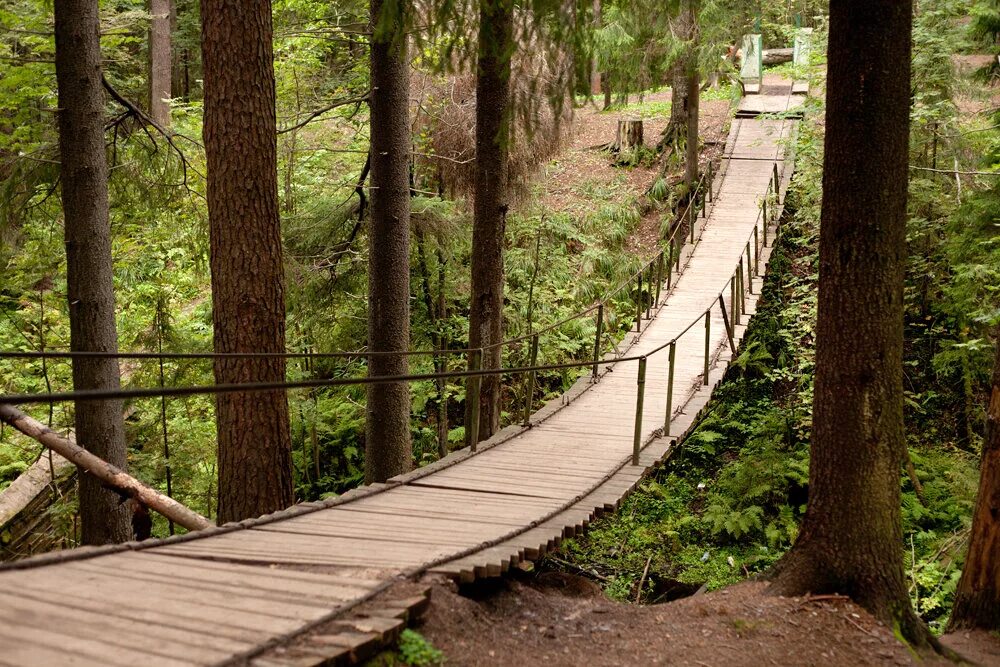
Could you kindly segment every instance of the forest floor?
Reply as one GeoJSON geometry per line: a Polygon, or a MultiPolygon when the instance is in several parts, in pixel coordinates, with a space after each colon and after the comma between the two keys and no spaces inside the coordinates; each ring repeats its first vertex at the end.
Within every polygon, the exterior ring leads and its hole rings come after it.
{"type": "MultiPolygon", "coordinates": [[[[443,654],[444,665],[685,665],[705,667],[719,665],[950,665],[955,663],[935,655],[917,655],[895,638],[892,631],[848,599],[838,596],[784,597],[769,594],[766,582],[747,582],[661,604],[640,605],[611,600],[595,580],[543,569],[536,571],[515,570],[503,578],[481,581],[466,588],[434,576],[425,580],[432,585],[431,605],[415,629],[443,654]]],[[[643,103],[619,112],[600,112],[591,106],[577,110],[572,137],[564,151],[538,176],[539,200],[546,209],[582,214],[598,199],[641,197],[661,174],[660,164],[643,164],[625,169],[613,165],[607,152],[595,148],[614,139],[616,120],[625,114],[643,116],[646,145],[656,144],[669,114],[669,91],[647,96],[643,103]],[[610,188],[597,197],[592,196],[597,188],[610,188]]],[[[983,633],[958,633],[944,637],[943,642],[976,665],[1000,665],[1000,638],[983,633]]],[[[728,100],[711,100],[702,104],[703,121],[707,129],[702,163],[721,153],[729,118],[728,100]]],[[[650,206],[626,246],[641,257],[653,253],[659,234],[661,212],[650,206]]],[[[666,173],[671,185],[680,177],[679,167],[666,173]]],[[[395,664],[391,656],[383,654],[374,664],[395,664]]]]}
{"type": "MultiPolygon", "coordinates": [[[[535,574],[521,573],[460,589],[453,583],[434,580],[430,608],[416,629],[443,654],[447,665],[681,665],[698,666],[741,665],[948,665],[955,664],[937,656],[916,656],[893,636],[893,632],[850,601],[837,596],[783,597],[767,594],[767,583],[745,583],[663,604],[638,605],[615,602],[607,598],[597,584],[584,578],[553,571],[535,574]]],[[[1000,665],[1000,639],[988,635],[963,633],[944,638],[945,643],[978,665],[1000,665]]]]}
{"type": "MultiPolygon", "coordinates": [[[[644,161],[634,167],[615,166],[609,152],[600,148],[614,141],[618,119],[625,117],[642,117],[643,123],[644,145],[655,148],[668,122],[671,93],[667,90],[644,95],[643,100],[620,110],[601,111],[592,103],[575,110],[572,129],[565,148],[537,177],[540,207],[547,211],[582,215],[594,206],[595,192],[621,202],[631,197],[642,197],[662,173],[661,160],[644,161]]],[[[730,117],[730,101],[726,99],[705,99],[700,106],[703,145],[700,157],[703,165],[710,159],[716,159],[722,152],[730,117]]],[[[640,257],[652,256],[658,249],[661,211],[651,206],[646,208],[639,224],[627,241],[627,248],[640,257]]],[[[683,178],[683,162],[675,159],[665,176],[672,186],[683,178]]]]}

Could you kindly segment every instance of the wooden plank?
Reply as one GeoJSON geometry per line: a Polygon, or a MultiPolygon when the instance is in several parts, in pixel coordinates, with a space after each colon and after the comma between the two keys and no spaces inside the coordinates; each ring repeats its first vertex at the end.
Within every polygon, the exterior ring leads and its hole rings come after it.
{"type": "Polygon", "coordinates": [[[130,650],[140,646],[143,653],[201,664],[213,664],[252,647],[254,643],[238,641],[212,634],[208,627],[205,634],[149,623],[64,607],[56,598],[51,601],[40,601],[0,592],[0,619],[11,627],[23,624],[32,627],[44,627],[68,636],[87,639],[97,637],[115,654],[119,648],[130,650]]]}

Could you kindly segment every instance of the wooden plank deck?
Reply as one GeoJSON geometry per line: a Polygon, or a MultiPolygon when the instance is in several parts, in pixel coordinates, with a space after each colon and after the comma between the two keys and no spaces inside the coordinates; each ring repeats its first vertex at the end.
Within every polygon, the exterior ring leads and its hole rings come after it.
{"type": "MultiPolygon", "coordinates": [[[[615,508],[646,474],[669,455],[677,439],[692,427],[724,372],[731,355],[717,296],[730,308],[728,282],[759,222],[759,208],[777,164],[783,191],[792,176],[786,148],[795,120],[765,117],[734,120],[707,217],[698,221],[699,241],[684,255],[685,268],[637,335],[624,342],[630,356],[645,355],[676,338],[676,356],[670,433],[663,437],[668,366],[666,349],[648,357],[641,435],[644,444],[638,466],[631,465],[637,386],[637,362],[620,362],[605,369],[596,383],[584,378],[561,402],[538,411],[530,428],[507,430],[475,455],[460,452],[429,468],[353,493],[340,504],[313,503],[276,520],[223,529],[206,536],[102,552],[71,560],[25,561],[0,571],[0,665],[203,665],[239,659],[260,666],[350,663],[364,656],[364,649],[396,635],[409,609],[422,605],[422,596],[384,604],[385,610],[352,616],[352,609],[400,577],[427,571],[444,573],[462,580],[498,575],[522,560],[536,558],[584,528],[597,515],[615,508]],[[710,377],[704,378],[706,335],[702,321],[681,333],[710,310],[710,377]],[[334,618],[340,625],[306,641],[301,632],[334,618]]],[[[747,109],[786,111],[792,103],[791,87],[769,81],[747,109]]],[[[741,339],[763,283],[762,275],[750,278],[744,317],[734,327],[734,338],[741,339]]],[[[771,254],[769,246],[758,251],[761,275],[771,254]]]]}

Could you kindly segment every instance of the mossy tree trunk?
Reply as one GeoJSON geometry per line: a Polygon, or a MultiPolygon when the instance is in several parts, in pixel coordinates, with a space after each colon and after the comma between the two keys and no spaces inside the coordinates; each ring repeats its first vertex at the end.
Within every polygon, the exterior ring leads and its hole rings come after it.
{"type": "Polygon", "coordinates": [[[991,394],[987,410],[987,420],[981,462],[980,481],[967,555],[956,593],[950,624],[950,630],[978,628],[993,631],[1000,630],[1000,329],[998,329],[997,343],[998,352],[994,367],[991,394]]]}
{"type": "MultiPolygon", "coordinates": [[[[104,135],[104,103],[97,0],[58,0],[54,3],[61,187],[67,264],[67,288],[71,351],[117,353],[117,338],[112,253],[108,201],[108,169],[104,135]]],[[[75,407],[76,439],[81,445],[100,458],[125,471],[127,459],[122,402],[117,400],[78,402],[75,407]]],[[[128,513],[120,498],[91,475],[79,475],[79,497],[82,543],[94,545],[127,541],[131,536],[128,513]]],[[[72,361],[73,387],[77,390],[97,389],[116,390],[120,387],[119,360],[112,358],[79,358],[72,361]]]]}
{"type": "Polygon", "coordinates": [[[820,256],[816,364],[808,507],[797,541],[773,571],[773,591],[784,594],[845,593],[915,645],[926,646],[933,638],[911,608],[903,571],[900,483],[901,465],[905,451],[902,373],[903,331],[903,278],[905,269],[912,4],[909,0],[843,0],[831,4],[820,256]]]}
{"type": "MultiPolygon", "coordinates": [[[[514,51],[513,32],[513,0],[483,0],[480,5],[476,94],[476,158],[474,192],[474,220],[471,271],[471,293],[469,347],[484,348],[483,369],[498,369],[501,365],[503,330],[503,291],[504,281],[503,248],[508,201],[508,163],[511,115],[511,55],[514,51]]],[[[482,378],[479,440],[488,438],[499,429],[501,386],[499,375],[482,378]]],[[[466,441],[470,441],[472,434],[466,433],[466,441]]]]}
{"type": "MultiPolygon", "coordinates": [[[[368,279],[368,341],[371,352],[404,352],[409,349],[410,245],[410,189],[409,174],[411,131],[409,121],[409,76],[403,8],[406,0],[370,0],[370,16],[372,35],[370,54],[372,88],[371,99],[371,190],[368,279]]],[[[410,436],[410,394],[407,382],[368,385],[367,389],[365,482],[380,482],[410,470],[412,459],[410,436]]],[[[369,376],[407,375],[408,363],[405,354],[389,354],[369,359],[369,376]]]]}

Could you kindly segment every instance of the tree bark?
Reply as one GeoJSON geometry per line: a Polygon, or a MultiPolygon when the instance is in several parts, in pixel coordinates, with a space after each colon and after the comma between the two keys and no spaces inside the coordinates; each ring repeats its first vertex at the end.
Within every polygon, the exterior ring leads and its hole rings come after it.
{"type": "MultiPolygon", "coordinates": [[[[281,236],[277,192],[275,90],[272,53],[272,17],[270,0],[201,0],[204,83],[204,139],[208,167],[207,184],[215,351],[219,353],[285,352],[285,315],[281,236]]],[[[216,399],[218,443],[218,520],[221,524],[284,509],[292,503],[291,449],[287,397],[283,391],[221,394],[216,399]]],[[[275,358],[219,358],[214,365],[216,383],[275,382],[285,381],[285,359],[275,358]]]]}
{"type": "MultiPolygon", "coordinates": [[[[406,3],[371,0],[370,7],[373,36],[370,52],[372,90],[370,102],[371,114],[371,182],[368,333],[370,350],[374,352],[406,351],[409,347],[409,296],[410,191],[409,176],[411,131],[409,121],[409,74],[402,8],[406,3]]],[[[369,385],[367,389],[365,478],[367,483],[380,482],[409,470],[412,464],[410,437],[410,393],[406,382],[369,385]]],[[[369,375],[405,375],[409,369],[405,355],[387,355],[369,358],[369,375]]]]}
{"type": "Polygon", "coordinates": [[[150,0],[150,9],[151,17],[149,43],[150,71],[149,75],[150,97],[149,107],[150,117],[164,128],[170,127],[171,116],[169,100],[172,96],[171,91],[172,67],[171,44],[171,18],[173,14],[172,0],[150,0]]]}
{"type": "Polygon", "coordinates": [[[994,367],[991,395],[987,410],[987,420],[981,460],[980,481],[966,560],[956,592],[949,630],[978,628],[993,631],[1000,630],[1000,330],[998,330],[998,352],[994,367]]]}
{"type": "MultiPolygon", "coordinates": [[[[502,348],[498,344],[503,340],[503,292],[504,282],[503,249],[506,216],[508,209],[508,164],[511,105],[510,87],[511,55],[514,49],[513,36],[513,0],[483,0],[480,5],[480,21],[478,39],[476,126],[476,158],[474,192],[474,220],[471,271],[470,348],[484,348],[483,369],[500,369],[502,348]]],[[[479,440],[487,439],[500,428],[500,377],[495,375],[482,378],[479,440]]],[[[466,433],[466,442],[470,442],[474,434],[466,433]]]]}
{"type": "Polygon", "coordinates": [[[643,120],[640,118],[624,118],[618,120],[614,150],[619,151],[626,151],[643,145],[643,120]]]}
{"type": "Polygon", "coordinates": [[[697,53],[698,45],[698,0],[684,0],[683,5],[688,31],[686,37],[687,41],[686,84],[687,88],[686,103],[686,143],[685,176],[689,197],[693,197],[694,189],[698,180],[699,172],[699,126],[700,82],[697,53]]]}
{"type": "Polygon", "coordinates": [[[934,641],[910,606],[903,572],[900,483],[901,465],[905,452],[902,374],[904,284],[912,5],[910,0],[842,0],[831,4],[820,257],[815,388],[808,506],[797,542],[775,568],[773,589],[781,594],[844,593],[919,647],[934,641]]]}
{"type": "MultiPolygon", "coordinates": [[[[683,144],[688,124],[688,97],[689,93],[688,80],[689,62],[691,58],[690,52],[685,49],[684,53],[674,62],[669,71],[671,86],[671,104],[670,117],[667,125],[662,132],[658,148],[662,151],[678,151],[683,144]]],[[[687,39],[691,29],[690,15],[683,5],[672,28],[672,39],[687,39]]]]}
{"type": "MultiPolygon", "coordinates": [[[[61,179],[67,261],[67,292],[70,322],[71,346],[72,351],[117,352],[113,266],[108,204],[108,170],[104,139],[104,109],[97,0],[55,0],[56,73],[58,88],[61,179]]],[[[123,469],[128,465],[121,400],[79,401],[75,409],[75,431],[97,456],[123,469]]],[[[79,496],[82,543],[96,545],[126,541],[131,537],[126,507],[95,478],[81,475],[79,496]]],[[[76,390],[94,389],[117,390],[120,386],[119,363],[115,358],[78,358],[73,361],[73,385],[76,390]]]]}
{"type": "Polygon", "coordinates": [[[214,525],[211,521],[171,498],[143,484],[119,468],[105,461],[77,444],[73,438],[65,438],[39,422],[9,405],[0,404],[0,422],[7,423],[23,434],[35,440],[75,465],[84,473],[81,478],[91,476],[100,483],[119,490],[122,495],[135,499],[144,506],[154,509],[168,519],[190,530],[200,530],[214,525]]]}
{"type": "MultiPolygon", "coordinates": [[[[600,95],[602,91],[602,75],[600,71],[598,59],[595,48],[591,61],[591,74],[590,89],[592,95],[600,95]]],[[[593,30],[596,31],[602,27],[602,9],[601,0],[593,0],[592,9],[592,16],[593,30]]]]}

